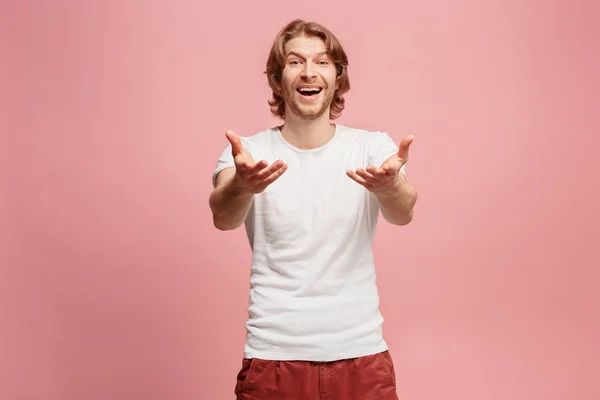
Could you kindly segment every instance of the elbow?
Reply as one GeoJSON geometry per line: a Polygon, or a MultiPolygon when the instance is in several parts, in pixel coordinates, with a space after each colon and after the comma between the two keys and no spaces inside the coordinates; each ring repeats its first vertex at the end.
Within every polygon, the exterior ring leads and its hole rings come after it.
{"type": "Polygon", "coordinates": [[[414,216],[414,212],[412,209],[405,218],[400,220],[398,224],[399,226],[403,226],[407,225],[413,220],[414,216]]]}
{"type": "Polygon", "coordinates": [[[409,224],[413,220],[414,216],[414,212],[412,209],[408,212],[392,214],[382,209],[382,215],[385,221],[393,225],[400,226],[404,226],[409,224]]]}
{"type": "Polygon", "coordinates": [[[395,218],[395,219],[387,221],[394,225],[400,226],[404,226],[407,225],[413,220],[414,216],[414,212],[415,211],[411,210],[406,214],[395,218]]]}
{"type": "Polygon", "coordinates": [[[221,231],[228,231],[237,229],[241,224],[235,224],[220,218],[213,214],[213,224],[215,228],[221,231]]]}
{"type": "Polygon", "coordinates": [[[213,224],[215,228],[221,231],[226,231],[231,230],[231,227],[229,226],[223,221],[215,216],[213,216],[213,224]]]}

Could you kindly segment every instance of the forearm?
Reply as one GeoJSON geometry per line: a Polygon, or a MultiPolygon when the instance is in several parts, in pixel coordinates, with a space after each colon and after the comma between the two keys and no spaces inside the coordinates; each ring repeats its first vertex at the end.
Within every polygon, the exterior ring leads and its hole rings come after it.
{"type": "Polygon", "coordinates": [[[209,201],[211,209],[213,213],[213,220],[215,227],[221,230],[230,230],[238,228],[244,221],[251,206],[254,195],[252,192],[244,191],[236,184],[233,177],[225,183],[217,188],[211,193],[209,201]]]}
{"type": "Polygon", "coordinates": [[[397,225],[407,225],[413,218],[414,212],[414,208],[417,198],[417,192],[415,188],[407,182],[401,173],[396,183],[390,191],[376,194],[378,200],[380,205],[380,209],[384,219],[390,223],[397,225]]]}

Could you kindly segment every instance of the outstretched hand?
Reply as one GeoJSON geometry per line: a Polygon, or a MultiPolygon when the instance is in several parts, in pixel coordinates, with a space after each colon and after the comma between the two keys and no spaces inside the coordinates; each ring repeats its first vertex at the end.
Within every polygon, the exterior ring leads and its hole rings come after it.
{"type": "Polygon", "coordinates": [[[227,131],[226,136],[232,147],[232,153],[236,170],[234,180],[241,189],[256,194],[261,193],[269,185],[281,176],[287,170],[287,166],[283,161],[278,160],[270,165],[264,160],[255,163],[249,152],[244,149],[238,135],[232,131],[227,131]]]}
{"type": "Polygon", "coordinates": [[[390,157],[379,167],[369,166],[365,169],[360,168],[355,171],[348,170],[347,175],[355,181],[362,185],[370,191],[377,194],[383,194],[393,192],[398,183],[399,173],[403,165],[408,161],[409,148],[415,137],[411,135],[401,140],[398,152],[390,157]]]}

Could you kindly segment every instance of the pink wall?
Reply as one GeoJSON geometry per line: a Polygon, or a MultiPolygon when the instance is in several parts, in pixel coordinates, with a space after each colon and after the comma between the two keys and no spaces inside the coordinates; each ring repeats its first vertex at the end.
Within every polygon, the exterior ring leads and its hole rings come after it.
{"type": "Polygon", "coordinates": [[[376,248],[385,330],[395,361],[400,399],[521,400],[599,400],[600,312],[598,238],[600,234],[599,124],[600,82],[598,3],[591,1],[383,1],[351,6],[348,2],[114,1],[5,1],[0,10],[2,114],[2,214],[0,288],[0,400],[212,400],[231,399],[242,354],[250,253],[243,230],[225,233],[213,229],[208,206],[211,173],[229,128],[245,136],[278,122],[267,114],[268,88],[262,72],[269,44],[279,28],[294,17],[320,20],[338,34],[350,54],[352,88],[341,124],[388,131],[397,140],[409,132],[416,135],[407,172],[420,191],[415,220],[403,229],[381,223],[376,248]]]}

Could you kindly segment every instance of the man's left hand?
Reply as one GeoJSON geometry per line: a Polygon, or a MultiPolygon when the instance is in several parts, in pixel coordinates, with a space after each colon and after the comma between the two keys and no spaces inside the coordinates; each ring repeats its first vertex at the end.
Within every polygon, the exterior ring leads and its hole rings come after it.
{"type": "Polygon", "coordinates": [[[401,140],[398,152],[390,157],[379,167],[369,166],[365,169],[360,168],[355,171],[348,170],[347,175],[355,181],[362,185],[370,191],[376,194],[380,194],[393,193],[396,189],[399,179],[405,180],[399,177],[400,168],[408,161],[409,148],[415,137],[411,135],[401,140]]]}

